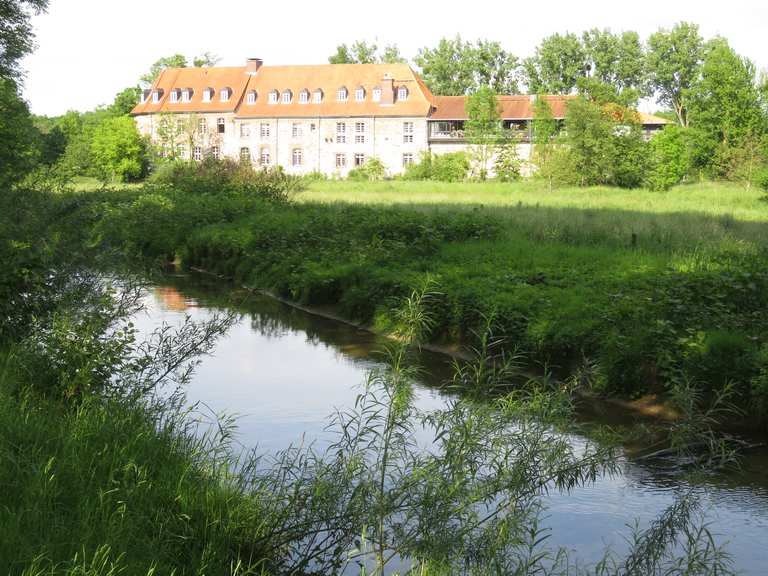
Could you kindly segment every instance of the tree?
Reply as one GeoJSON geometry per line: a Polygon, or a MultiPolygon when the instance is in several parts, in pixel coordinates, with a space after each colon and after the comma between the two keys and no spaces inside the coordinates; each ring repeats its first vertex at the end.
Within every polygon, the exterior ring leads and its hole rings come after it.
{"type": "MultiPolygon", "coordinates": [[[[27,55],[31,53],[34,48],[34,35],[30,21],[31,15],[44,12],[48,6],[48,0],[0,0],[0,80],[18,80],[21,75],[18,65],[19,61],[27,55]]],[[[3,84],[3,100],[6,101],[8,87],[3,84]]]]}
{"type": "Polygon", "coordinates": [[[176,54],[169,57],[162,57],[152,64],[149,72],[140,77],[140,81],[147,86],[151,86],[165,68],[186,67],[187,63],[186,57],[180,54],[176,54]]]}
{"type": "Polygon", "coordinates": [[[356,41],[350,48],[345,44],[338,45],[335,53],[329,59],[329,63],[334,64],[346,64],[355,63],[359,64],[374,63],[378,61],[377,52],[378,48],[376,44],[369,44],[364,41],[356,41]]]}
{"type": "Polygon", "coordinates": [[[649,143],[649,169],[646,176],[645,183],[651,190],[666,190],[679,183],[689,174],[692,168],[691,145],[691,129],[676,125],[672,125],[665,128],[651,139],[649,143]]]}
{"type": "Polygon", "coordinates": [[[17,84],[10,79],[0,79],[0,135],[0,186],[5,186],[18,181],[26,175],[34,166],[37,156],[35,141],[36,131],[26,103],[19,97],[17,84]]]}
{"type": "Polygon", "coordinates": [[[614,87],[618,93],[627,90],[635,90],[642,93],[645,71],[645,56],[643,47],[639,36],[636,32],[628,31],[616,35],[607,29],[602,30],[594,29],[583,33],[582,40],[588,63],[588,76],[614,87]]]}
{"type": "Polygon", "coordinates": [[[212,67],[216,65],[221,59],[220,57],[210,52],[205,52],[200,55],[193,57],[193,67],[212,67]]]}
{"type": "Polygon", "coordinates": [[[117,116],[129,114],[139,101],[141,93],[140,87],[136,86],[126,88],[116,95],[113,104],[109,106],[109,112],[117,116]]]}
{"type": "Polygon", "coordinates": [[[422,48],[415,59],[416,64],[420,67],[424,80],[433,92],[443,95],[464,95],[476,91],[482,87],[489,87],[497,93],[513,93],[518,91],[517,79],[518,63],[517,57],[505,51],[498,42],[479,40],[474,44],[464,41],[457,35],[453,40],[442,38],[435,49],[422,48]]]}
{"type": "Polygon", "coordinates": [[[133,120],[125,116],[108,118],[98,126],[94,132],[91,142],[91,149],[95,171],[103,181],[115,180],[120,182],[138,179],[144,175],[147,163],[146,158],[146,144],[140,135],[133,120]]]}
{"type": "Polygon", "coordinates": [[[533,108],[533,120],[532,149],[531,160],[537,171],[542,174],[547,173],[547,166],[552,156],[555,144],[553,140],[557,133],[557,122],[554,118],[551,108],[546,100],[540,95],[536,97],[533,108]]]}
{"type": "Polygon", "coordinates": [[[688,126],[689,91],[698,79],[700,67],[703,57],[703,40],[699,34],[698,25],[682,22],[674,26],[671,32],[663,28],[650,36],[648,42],[647,65],[649,88],[657,95],[657,102],[675,111],[678,123],[682,126],[688,126]]]}
{"type": "Polygon", "coordinates": [[[384,49],[379,59],[381,63],[407,63],[407,59],[402,56],[397,45],[393,44],[384,47],[384,49]]]}
{"type": "Polygon", "coordinates": [[[494,164],[494,172],[497,179],[503,182],[518,180],[521,175],[521,167],[522,163],[517,150],[517,140],[508,134],[503,134],[498,146],[496,158],[494,164]]]}
{"type": "Polygon", "coordinates": [[[471,145],[471,155],[474,161],[478,177],[483,181],[487,178],[489,162],[495,153],[501,133],[500,112],[500,105],[496,94],[492,88],[486,86],[479,89],[467,98],[465,106],[467,117],[465,124],[465,133],[467,140],[471,145]]]}
{"type": "Polygon", "coordinates": [[[534,56],[526,59],[523,64],[524,77],[530,94],[546,93],[569,94],[576,88],[578,79],[587,75],[588,63],[588,55],[580,40],[575,34],[569,33],[565,35],[555,34],[544,39],[536,49],[534,56]]]}

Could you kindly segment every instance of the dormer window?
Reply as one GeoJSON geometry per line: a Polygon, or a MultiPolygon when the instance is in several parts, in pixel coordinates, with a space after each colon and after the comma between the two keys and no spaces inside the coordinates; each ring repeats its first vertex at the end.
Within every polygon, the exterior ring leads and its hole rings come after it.
{"type": "Polygon", "coordinates": [[[361,86],[356,89],[355,94],[355,100],[359,102],[364,101],[365,99],[366,92],[364,87],[361,86]]]}
{"type": "Polygon", "coordinates": [[[337,90],[337,100],[343,102],[347,101],[348,97],[348,91],[346,87],[342,87],[337,90]]]}
{"type": "Polygon", "coordinates": [[[268,100],[269,104],[277,104],[279,98],[279,94],[277,90],[272,90],[269,94],[268,100]]]}
{"type": "Polygon", "coordinates": [[[400,100],[404,101],[408,99],[408,90],[405,86],[401,86],[400,88],[399,86],[397,93],[397,98],[399,102],[400,100]]]}
{"type": "Polygon", "coordinates": [[[232,95],[232,89],[230,88],[225,88],[221,90],[220,95],[220,101],[223,102],[228,102],[230,99],[232,95]]]}
{"type": "Polygon", "coordinates": [[[257,96],[257,92],[254,90],[248,92],[247,97],[247,104],[251,105],[256,103],[257,96]]]}
{"type": "Polygon", "coordinates": [[[309,101],[309,91],[305,89],[300,92],[299,97],[299,103],[304,104],[308,103],[309,101]]]}
{"type": "Polygon", "coordinates": [[[292,101],[292,91],[290,90],[284,90],[282,94],[282,103],[285,104],[290,104],[292,101]]]}
{"type": "Polygon", "coordinates": [[[382,93],[381,88],[377,86],[373,88],[372,93],[372,100],[375,102],[380,102],[382,93]]]}
{"type": "Polygon", "coordinates": [[[152,99],[153,103],[159,103],[163,95],[163,89],[159,89],[152,92],[152,99]]]}
{"type": "Polygon", "coordinates": [[[191,88],[187,88],[181,92],[181,101],[185,103],[187,103],[191,102],[192,94],[193,96],[193,91],[191,88]]]}
{"type": "Polygon", "coordinates": [[[213,98],[215,92],[213,88],[209,87],[203,91],[203,96],[202,101],[205,102],[211,102],[213,98]]]}
{"type": "Polygon", "coordinates": [[[179,100],[180,93],[181,91],[177,89],[175,89],[170,92],[170,97],[169,99],[170,103],[177,103],[179,100]]]}
{"type": "Polygon", "coordinates": [[[313,94],[313,103],[318,104],[322,102],[323,98],[323,91],[320,89],[316,89],[313,94]]]}
{"type": "Polygon", "coordinates": [[[141,94],[141,102],[142,104],[147,102],[148,99],[151,91],[149,90],[143,90],[141,94]]]}

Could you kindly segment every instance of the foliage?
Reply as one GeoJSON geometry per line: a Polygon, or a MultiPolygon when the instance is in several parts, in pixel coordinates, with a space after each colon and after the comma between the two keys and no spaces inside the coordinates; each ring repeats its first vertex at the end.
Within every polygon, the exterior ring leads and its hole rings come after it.
{"type": "Polygon", "coordinates": [[[758,188],[767,193],[768,193],[768,166],[764,166],[757,170],[753,176],[754,183],[758,188]]]}
{"type": "Polygon", "coordinates": [[[424,81],[434,93],[444,95],[462,95],[474,92],[485,86],[498,93],[507,94],[519,92],[516,77],[518,59],[513,55],[505,51],[498,42],[479,40],[474,44],[462,40],[458,35],[453,39],[442,38],[435,48],[421,48],[414,60],[421,70],[424,81]]]}
{"type": "Polygon", "coordinates": [[[7,81],[18,81],[22,74],[18,67],[19,62],[34,49],[34,35],[30,20],[31,14],[39,14],[47,10],[49,0],[1,0],[0,5],[0,46],[0,81],[4,86],[7,81]]]}
{"type": "Polygon", "coordinates": [[[115,96],[113,103],[109,108],[110,113],[116,116],[128,115],[139,102],[141,93],[140,87],[136,86],[132,86],[124,89],[115,96]]]}
{"type": "Polygon", "coordinates": [[[508,182],[520,179],[521,175],[522,160],[520,159],[517,148],[517,142],[514,138],[507,136],[501,140],[497,148],[497,155],[494,164],[494,173],[497,179],[503,182],[508,182]]]}
{"type": "Polygon", "coordinates": [[[585,76],[587,68],[587,54],[579,38],[574,34],[568,33],[564,35],[555,34],[544,39],[536,49],[534,56],[526,59],[523,64],[523,68],[529,93],[533,94],[542,93],[569,94],[576,88],[578,78],[585,76]]]}
{"type": "Polygon", "coordinates": [[[36,131],[26,104],[19,96],[17,86],[13,81],[0,78],[0,134],[0,187],[8,186],[24,177],[34,166],[38,155],[37,144],[35,140],[36,131]]]}
{"type": "Polygon", "coordinates": [[[647,62],[649,87],[656,95],[659,103],[670,108],[675,112],[679,124],[685,127],[688,123],[689,92],[698,79],[700,65],[703,58],[703,41],[699,34],[698,25],[680,21],[671,30],[661,29],[649,37],[648,42],[647,62]]]}
{"type": "Polygon", "coordinates": [[[210,52],[205,52],[193,58],[193,67],[211,67],[215,66],[221,61],[220,57],[210,52]]]}
{"type": "Polygon", "coordinates": [[[382,180],[386,174],[386,167],[382,161],[376,157],[368,157],[362,166],[353,169],[349,171],[347,176],[350,180],[365,181],[371,181],[382,180]]]}
{"type": "Polygon", "coordinates": [[[537,96],[533,106],[533,112],[532,127],[533,131],[532,140],[531,162],[537,169],[540,172],[545,169],[552,154],[554,145],[553,139],[557,133],[557,123],[553,116],[551,108],[545,99],[541,96],[537,96]]]}
{"type": "Polygon", "coordinates": [[[385,45],[380,54],[378,45],[373,43],[369,44],[364,41],[356,41],[350,46],[343,44],[338,45],[334,54],[329,57],[328,61],[332,64],[355,64],[378,63],[404,63],[408,61],[401,55],[399,49],[395,44],[385,45]]]}
{"type": "Polygon", "coordinates": [[[185,56],[177,53],[171,56],[160,58],[152,64],[149,71],[140,78],[141,83],[146,86],[151,86],[165,68],[187,67],[187,60],[185,56]]]}
{"type": "Polygon", "coordinates": [[[94,170],[104,182],[115,181],[120,182],[133,181],[142,178],[146,172],[147,164],[147,143],[140,135],[133,119],[124,116],[106,119],[94,131],[90,144],[94,170]]]}
{"type": "Polygon", "coordinates": [[[648,187],[653,190],[667,190],[683,181],[690,174],[692,167],[692,146],[690,130],[679,126],[668,126],[659,133],[655,135],[649,143],[649,164],[645,182],[648,187]]]}
{"type": "Polygon", "coordinates": [[[459,182],[466,179],[471,167],[471,164],[466,153],[460,151],[456,152],[436,155],[432,158],[431,175],[431,179],[447,182],[459,182]]]}
{"type": "Polygon", "coordinates": [[[488,165],[496,150],[501,133],[500,106],[496,93],[489,87],[482,87],[467,98],[465,105],[465,109],[467,116],[465,123],[465,136],[471,147],[470,153],[474,161],[476,175],[481,180],[486,180],[488,173],[488,165]]]}

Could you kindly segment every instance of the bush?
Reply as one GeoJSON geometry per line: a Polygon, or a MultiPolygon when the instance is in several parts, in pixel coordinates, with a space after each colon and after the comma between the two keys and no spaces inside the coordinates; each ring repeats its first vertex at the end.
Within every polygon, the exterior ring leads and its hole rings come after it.
{"type": "Polygon", "coordinates": [[[448,182],[458,182],[466,179],[471,167],[467,154],[462,151],[437,155],[432,158],[431,165],[432,163],[431,179],[448,182]]]}
{"type": "Polygon", "coordinates": [[[669,126],[654,136],[649,143],[649,167],[645,182],[648,188],[654,190],[666,190],[683,181],[692,169],[691,136],[688,129],[678,126],[669,126]]]}
{"type": "Polygon", "coordinates": [[[373,181],[382,180],[385,176],[386,172],[386,168],[382,161],[376,157],[372,157],[367,159],[361,167],[350,170],[347,177],[351,180],[360,181],[373,181]]]}
{"type": "Polygon", "coordinates": [[[768,193],[768,166],[764,166],[756,171],[753,177],[753,184],[763,191],[768,193]]]}
{"type": "Polygon", "coordinates": [[[422,152],[420,158],[419,162],[407,165],[404,173],[403,178],[407,180],[428,180],[432,178],[432,154],[429,152],[422,152]]]}
{"type": "Polygon", "coordinates": [[[217,160],[210,157],[200,162],[186,161],[175,161],[164,164],[153,174],[152,181],[159,184],[167,185],[181,192],[209,194],[236,193],[257,197],[268,201],[281,202],[288,201],[293,194],[305,187],[302,178],[286,174],[281,167],[257,170],[250,164],[227,159],[217,160]]]}
{"type": "Polygon", "coordinates": [[[518,180],[521,176],[521,161],[518,154],[515,142],[506,142],[499,149],[494,165],[494,171],[497,179],[503,182],[508,182],[518,180]]]}

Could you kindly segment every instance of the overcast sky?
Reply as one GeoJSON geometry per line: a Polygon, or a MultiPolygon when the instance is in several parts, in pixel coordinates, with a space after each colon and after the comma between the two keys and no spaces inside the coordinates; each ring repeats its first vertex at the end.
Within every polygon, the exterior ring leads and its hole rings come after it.
{"type": "Polygon", "coordinates": [[[34,114],[56,115],[71,109],[84,111],[112,101],[115,94],[129,85],[133,85],[157,58],[179,52],[189,57],[209,50],[222,58],[221,65],[241,65],[248,56],[262,57],[267,65],[324,63],[339,43],[350,43],[358,39],[398,44],[403,55],[411,59],[422,46],[434,46],[441,37],[459,34],[466,40],[481,38],[500,41],[505,48],[521,58],[530,55],[542,38],[556,32],[579,32],[594,27],[638,31],[643,39],[660,27],[670,27],[681,19],[698,23],[704,38],[724,35],[738,52],[754,60],[760,69],[768,67],[768,3],[763,0],[732,0],[726,3],[695,0],[649,0],[643,3],[595,0],[492,2],[485,0],[431,2],[415,0],[388,0],[384,2],[317,1],[135,0],[50,0],[49,12],[34,19],[38,48],[24,63],[27,73],[24,92],[34,114]]]}

